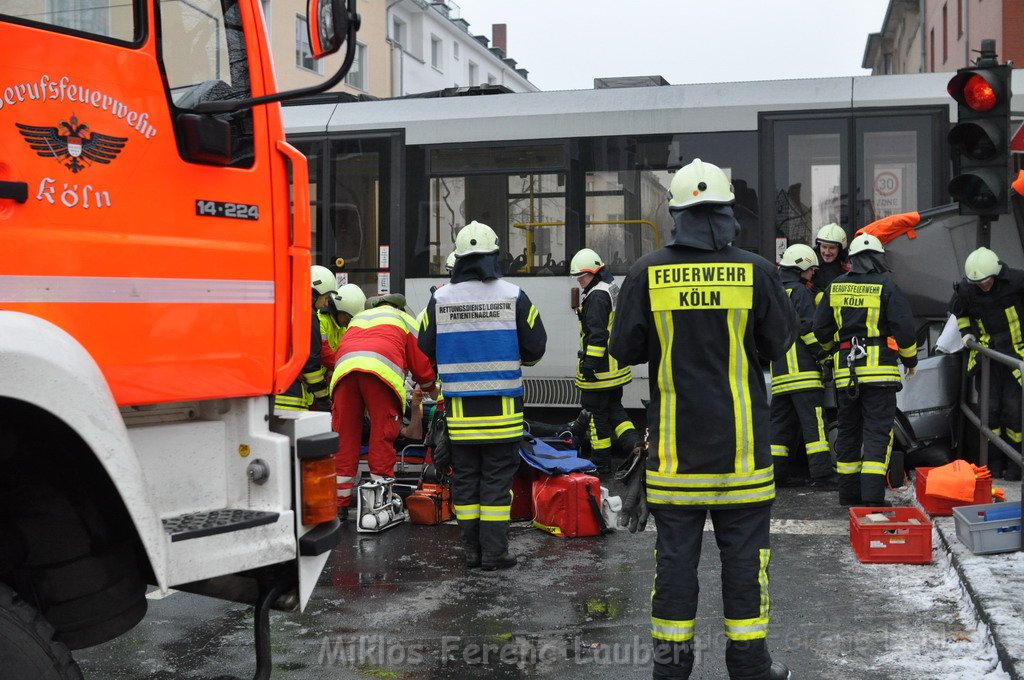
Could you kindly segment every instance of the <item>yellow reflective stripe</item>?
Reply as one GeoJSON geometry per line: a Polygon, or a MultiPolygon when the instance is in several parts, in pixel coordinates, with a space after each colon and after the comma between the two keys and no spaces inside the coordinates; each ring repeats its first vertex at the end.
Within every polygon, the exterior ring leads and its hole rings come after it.
{"type": "Polygon", "coordinates": [[[479,505],[479,516],[481,521],[489,521],[493,522],[506,521],[510,521],[510,505],[491,506],[483,505],[479,505]]]}
{"type": "Polygon", "coordinates": [[[664,473],[660,471],[647,471],[646,478],[648,485],[684,488],[704,487],[709,486],[722,487],[753,486],[774,480],[774,469],[772,465],[746,474],[740,473],[678,473],[674,472],[664,473]]]}
{"type": "Polygon", "coordinates": [[[481,506],[478,504],[474,504],[470,505],[453,505],[457,520],[469,520],[480,519],[481,515],[481,506]]]}
{"type": "Polygon", "coordinates": [[[789,450],[788,446],[784,445],[772,444],[771,447],[771,452],[772,456],[783,457],[788,457],[789,450]]]}
{"type": "Polygon", "coordinates": [[[805,445],[807,454],[812,455],[827,452],[829,451],[829,444],[825,441],[819,441],[817,442],[809,442],[805,445]]]}
{"type": "Polygon", "coordinates": [[[684,491],[670,491],[648,487],[647,492],[648,504],[681,505],[713,505],[736,504],[763,502],[771,500],[775,497],[775,487],[772,483],[760,488],[734,490],[728,491],[724,490],[684,491]]]}
{"type": "Polygon", "coordinates": [[[322,366],[311,372],[301,374],[302,379],[308,383],[320,381],[326,379],[326,369],[322,366]]]}
{"type": "Polygon", "coordinates": [[[600,346],[596,346],[588,345],[586,348],[586,355],[594,357],[604,357],[606,353],[606,347],[600,346]]]}
{"type": "Polygon", "coordinates": [[[1021,324],[1015,305],[1005,309],[1005,314],[1007,318],[1013,346],[1015,351],[1020,355],[1024,352],[1024,338],[1022,338],[1021,324]]]}
{"type": "Polygon", "coordinates": [[[754,469],[754,448],[752,419],[752,407],[749,388],[747,359],[743,343],[749,310],[745,309],[735,309],[728,312],[730,388],[732,394],[735,429],[735,470],[742,472],[748,472],[754,469]]]}
{"type": "Polygon", "coordinates": [[[430,324],[429,316],[427,308],[424,308],[420,313],[417,319],[419,325],[420,331],[426,330],[430,324]]]}
{"type": "Polygon", "coordinates": [[[1007,427],[1003,434],[1014,443],[1018,444],[1022,444],[1022,433],[1014,431],[1007,427]]]}
{"type": "Polygon", "coordinates": [[[817,440],[805,443],[806,452],[809,456],[817,454],[824,453],[829,451],[829,445],[827,439],[823,417],[823,408],[817,405],[814,409],[816,422],[817,440]]]}
{"type": "Polygon", "coordinates": [[[621,423],[617,426],[614,431],[617,438],[622,436],[624,433],[636,429],[633,423],[629,421],[626,421],[621,423]]]}
{"type": "Polygon", "coordinates": [[[823,407],[819,406],[815,406],[815,415],[817,427],[818,441],[822,441],[826,442],[826,448],[827,446],[827,436],[825,430],[825,425],[823,415],[823,407]]]}
{"type": "Polygon", "coordinates": [[[868,461],[863,461],[861,472],[863,474],[868,474],[885,475],[887,466],[886,462],[868,461]]]}
{"type": "Polygon", "coordinates": [[[812,331],[800,337],[800,339],[807,345],[812,345],[817,342],[816,337],[812,331]]]}
{"type": "Polygon", "coordinates": [[[522,425],[515,427],[488,429],[469,429],[457,428],[449,423],[449,434],[452,441],[484,440],[488,439],[503,440],[513,438],[521,438],[523,434],[523,429],[522,425]]]}
{"type": "Polygon", "coordinates": [[[693,638],[695,629],[695,619],[687,620],[674,620],[664,619],[651,616],[651,634],[653,638],[662,640],[680,642],[689,640],[693,638]]]}
{"type": "Polygon", "coordinates": [[[836,469],[839,474],[860,474],[862,462],[858,460],[858,461],[847,462],[841,461],[837,461],[836,465],[836,469]]]}
{"type": "Polygon", "coordinates": [[[676,444],[677,440],[676,421],[676,398],[673,364],[674,326],[671,312],[665,311],[654,312],[654,319],[661,351],[661,356],[658,368],[657,383],[661,400],[660,404],[659,425],[661,429],[658,446],[659,472],[670,473],[678,468],[677,461],[676,444]]]}
{"type": "Polygon", "coordinates": [[[912,357],[917,355],[918,348],[916,343],[912,343],[909,347],[900,347],[898,352],[901,357],[912,357]]]}
{"type": "Polygon", "coordinates": [[[970,321],[969,317],[963,316],[959,316],[961,317],[957,317],[957,322],[958,330],[967,330],[970,326],[970,321]]]}
{"type": "Polygon", "coordinates": [[[610,449],[612,441],[610,437],[601,439],[592,437],[592,448],[595,450],[599,450],[610,449]]]}
{"type": "Polygon", "coordinates": [[[535,322],[539,315],[539,312],[536,307],[531,304],[530,310],[527,316],[527,325],[532,329],[534,326],[535,322]]]}

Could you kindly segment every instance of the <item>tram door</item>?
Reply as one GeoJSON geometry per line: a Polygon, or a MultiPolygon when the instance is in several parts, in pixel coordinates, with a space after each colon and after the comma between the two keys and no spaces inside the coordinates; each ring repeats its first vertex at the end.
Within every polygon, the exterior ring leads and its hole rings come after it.
{"type": "Polygon", "coordinates": [[[946,128],[946,109],[939,107],[923,107],[895,112],[886,110],[764,114],[760,120],[762,172],[763,253],[774,252],[778,261],[784,248],[793,243],[813,244],[816,231],[826,223],[839,223],[849,234],[881,217],[935,206],[949,201],[943,189],[949,167],[940,155],[946,128]]]}
{"type": "Polygon", "coordinates": [[[395,285],[404,271],[400,256],[404,235],[394,225],[399,224],[399,197],[391,188],[399,185],[394,176],[396,164],[394,160],[401,149],[401,137],[396,133],[384,133],[377,136],[362,135],[358,138],[334,138],[312,142],[297,141],[296,145],[307,157],[309,161],[314,263],[327,266],[336,272],[340,283],[356,283],[367,296],[398,290],[395,285]]]}

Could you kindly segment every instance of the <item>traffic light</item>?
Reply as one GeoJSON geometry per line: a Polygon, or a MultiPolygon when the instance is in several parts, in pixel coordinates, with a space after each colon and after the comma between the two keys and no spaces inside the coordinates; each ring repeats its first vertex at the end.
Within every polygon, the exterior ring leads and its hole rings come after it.
{"type": "Polygon", "coordinates": [[[949,132],[948,139],[957,160],[955,166],[959,172],[949,183],[949,194],[959,203],[961,215],[996,215],[1009,213],[1010,152],[1009,148],[1010,66],[997,64],[993,41],[985,40],[982,44],[981,56],[973,67],[959,69],[947,86],[948,93],[958,102],[958,121],[949,132]]]}

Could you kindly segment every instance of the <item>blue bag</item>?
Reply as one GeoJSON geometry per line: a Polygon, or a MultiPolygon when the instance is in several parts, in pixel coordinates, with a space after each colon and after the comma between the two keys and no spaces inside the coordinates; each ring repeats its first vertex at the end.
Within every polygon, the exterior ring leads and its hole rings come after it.
{"type": "Polygon", "coordinates": [[[591,471],[597,468],[590,460],[579,457],[575,449],[562,449],[556,448],[543,440],[527,436],[520,442],[519,451],[521,458],[529,465],[544,473],[549,475],[591,471]]]}

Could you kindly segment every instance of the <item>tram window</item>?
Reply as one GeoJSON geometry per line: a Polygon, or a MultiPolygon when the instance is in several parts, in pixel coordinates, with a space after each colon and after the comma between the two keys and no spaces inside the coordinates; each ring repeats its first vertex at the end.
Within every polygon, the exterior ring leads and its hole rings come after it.
{"type": "Polygon", "coordinates": [[[757,195],[758,141],[756,132],[735,131],[632,137],[612,137],[589,140],[582,145],[586,187],[585,204],[586,213],[584,243],[598,252],[611,264],[613,273],[624,274],[632,261],[670,242],[673,223],[667,204],[668,191],[674,172],[697,157],[723,168],[732,181],[736,198],[734,213],[742,228],[735,245],[757,252],[760,248],[759,205],[757,195]]]}
{"type": "Polygon", "coordinates": [[[667,193],[673,174],[668,170],[613,171],[587,172],[585,243],[603,257],[615,274],[624,274],[637,258],[662,246],[670,237],[672,222],[667,210],[667,193]]]}
{"type": "Polygon", "coordinates": [[[890,215],[918,209],[918,191],[917,132],[912,131],[866,132],[862,138],[864,159],[863,168],[863,187],[867,188],[864,210],[864,222],[870,222],[890,215]]]}
{"type": "Polygon", "coordinates": [[[438,177],[430,180],[429,197],[429,251],[427,275],[442,275],[446,258],[454,248],[455,236],[461,227],[474,220],[487,224],[498,233],[503,273],[510,275],[567,274],[565,235],[565,176],[557,173],[538,174],[471,175],[464,177],[438,177]]]}
{"type": "Polygon", "coordinates": [[[784,153],[776,155],[776,178],[775,215],[776,235],[780,241],[780,248],[793,243],[811,244],[818,227],[828,223],[843,224],[847,213],[847,196],[843,190],[842,133],[823,132],[803,134],[791,133],[785,136],[784,153]]]}

